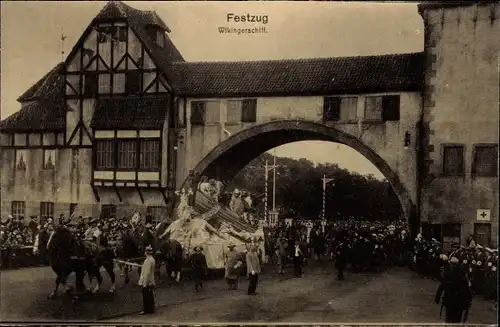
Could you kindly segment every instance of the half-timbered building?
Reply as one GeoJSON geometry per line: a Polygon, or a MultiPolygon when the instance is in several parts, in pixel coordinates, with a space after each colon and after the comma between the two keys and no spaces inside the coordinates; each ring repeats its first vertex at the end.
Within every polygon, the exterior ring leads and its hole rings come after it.
{"type": "Polygon", "coordinates": [[[418,6],[425,25],[425,44],[423,53],[395,54],[378,56],[242,62],[186,62],[170,38],[170,29],[155,12],[137,10],[119,1],[111,1],[93,19],[67,57],[18,98],[22,109],[0,123],[1,161],[1,215],[55,217],[64,214],[127,217],[137,210],[152,213],[156,218],[165,217],[174,201],[174,190],[182,186],[191,171],[228,181],[255,156],[276,146],[300,140],[318,140],[340,142],[360,152],[380,170],[392,185],[412,226],[422,223],[424,232],[448,244],[465,241],[471,233],[483,244],[495,246],[498,225],[498,56],[500,45],[498,34],[500,6],[494,3],[466,4],[426,4],[418,6]]]}

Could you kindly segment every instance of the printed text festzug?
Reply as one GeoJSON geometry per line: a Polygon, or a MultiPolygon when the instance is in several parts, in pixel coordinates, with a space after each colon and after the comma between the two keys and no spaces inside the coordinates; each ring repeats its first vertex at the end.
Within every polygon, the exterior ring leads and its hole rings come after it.
{"type": "Polygon", "coordinates": [[[227,16],[227,22],[244,23],[258,23],[267,24],[268,22],[268,15],[258,15],[244,14],[240,14],[228,13],[227,16]]]}

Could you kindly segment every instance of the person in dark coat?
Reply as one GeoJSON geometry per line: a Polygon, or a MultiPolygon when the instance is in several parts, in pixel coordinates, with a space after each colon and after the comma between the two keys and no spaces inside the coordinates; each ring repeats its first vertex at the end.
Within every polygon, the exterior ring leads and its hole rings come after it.
{"type": "Polygon", "coordinates": [[[298,240],[295,240],[295,245],[293,249],[293,257],[294,273],[295,277],[301,277],[302,275],[302,270],[303,254],[298,240]]]}
{"type": "MultiPolygon", "coordinates": [[[[436,304],[440,303],[442,296],[442,305],[446,311],[445,323],[459,323],[462,321],[462,317],[465,311],[467,315],[472,299],[472,292],[470,288],[470,283],[465,273],[458,263],[458,259],[456,257],[452,257],[449,264],[446,264],[444,269],[442,281],[436,293],[435,300],[436,304]]],[[[466,320],[466,315],[464,321],[466,320]]]]}
{"type": "Polygon", "coordinates": [[[342,280],[345,278],[343,272],[345,268],[347,261],[347,250],[345,245],[341,242],[338,246],[336,250],[336,252],[335,265],[338,271],[337,278],[338,280],[342,280]]]}
{"type": "Polygon", "coordinates": [[[192,269],[192,273],[194,284],[194,292],[199,292],[203,287],[203,282],[206,275],[206,272],[208,268],[207,265],[206,258],[203,253],[203,249],[201,246],[197,246],[194,249],[194,253],[190,257],[190,262],[192,269]]]}

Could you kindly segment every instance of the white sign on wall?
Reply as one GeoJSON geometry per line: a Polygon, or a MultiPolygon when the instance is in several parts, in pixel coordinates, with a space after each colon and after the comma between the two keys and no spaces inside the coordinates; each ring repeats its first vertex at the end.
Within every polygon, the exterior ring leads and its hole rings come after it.
{"type": "Polygon", "coordinates": [[[477,212],[477,220],[480,221],[490,221],[490,210],[488,209],[478,209],[477,212]]]}

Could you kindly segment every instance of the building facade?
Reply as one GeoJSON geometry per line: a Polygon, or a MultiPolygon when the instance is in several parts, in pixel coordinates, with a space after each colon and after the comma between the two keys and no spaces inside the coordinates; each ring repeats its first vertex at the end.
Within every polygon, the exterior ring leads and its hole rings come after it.
{"type": "Polygon", "coordinates": [[[60,215],[131,216],[134,211],[149,212],[158,218],[167,216],[175,201],[174,191],[184,184],[191,172],[228,181],[256,155],[281,144],[302,140],[323,140],[340,142],[355,148],[375,164],[392,184],[402,203],[404,212],[414,225],[422,220],[424,231],[448,242],[463,242],[472,232],[487,245],[496,246],[496,230],[498,226],[498,63],[499,41],[494,32],[498,27],[498,4],[453,6],[423,5],[418,8],[426,24],[424,53],[361,57],[245,62],[200,63],[186,62],[169,37],[170,30],[156,13],[137,10],[118,1],[107,4],[87,28],[67,58],[20,97],[21,110],[1,123],[1,215],[55,217],[60,215]],[[476,220],[485,213],[489,220],[476,220]]]}
{"type": "Polygon", "coordinates": [[[425,82],[423,92],[423,109],[425,165],[422,189],[421,219],[437,238],[443,238],[444,244],[461,240],[462,245],[470,235],[474,235],[479,243],[498,246],[498,151],[499,105],[499,65],[500,39],[497,34],[500,29],[500,5],[496,3],[460,6],[454,5],[424,5],[419,8],[425,27],[425,82]]]}

